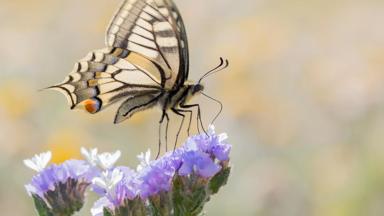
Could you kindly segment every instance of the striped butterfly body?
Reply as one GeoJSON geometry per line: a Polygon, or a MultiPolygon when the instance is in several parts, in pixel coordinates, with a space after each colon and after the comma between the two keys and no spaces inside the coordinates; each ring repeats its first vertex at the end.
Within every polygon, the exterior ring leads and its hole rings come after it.
{"type": "MultiPolygon", "coordinates": [[[[62,83],[49,87],[64,93],[72,109],[81,108],[92,114],[97,113],[112,104],[121,103],[116,113],[114,122],[119,123],[129,118],[136,113],[157,106],[162,110],[161,124],[165,118],[168,126],[169,118],[167,112],[171,111],[183,117],[184,122],[185,113],[189,113],[191,123],[192,108],[197,107],[201,125],[200,109],[198,104],[186,105],[189,99],[204,89],[200,82],[196,83],[188,81],[189,65],[188,43],[184,24],[179,12],[172,0],[125,0],[113,18],[107,30],[106,37],[106,48],[90,52],[85,58],[76,63],[73,70],[62,83]]],[[[224,64],[221,58],[221,64],[216,69],[224,64]]]]}

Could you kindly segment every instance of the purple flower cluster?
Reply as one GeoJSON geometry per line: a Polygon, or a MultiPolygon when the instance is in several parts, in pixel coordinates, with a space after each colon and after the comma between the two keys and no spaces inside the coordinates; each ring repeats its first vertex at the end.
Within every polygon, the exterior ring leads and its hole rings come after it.
{"type": "Polygon", "coordinates": [[[145,167],[136,174],[137,176],[138,182],[140,182],[138,192],[139,190],[139,195],[142,199],[146,199],[151,196],[157,194],[162,191],[169,191],[171,186],[171,182],[174,175],[181,163],[180,159],[174,155],[176,154],[169,153],[164,156],[158,160],[152,161],[145,167]]]}
{"type": "Polygon", "coordinates": [[[37,195],[43,199],[45,199],[45,194],[49,191],[54,191],[59,183],[64,184],[70,179],[75,180],[80,183],[81,182],[90,184],[92,178],[89,174],[89,170],[90,166],[84,161],[80,160],[68,160],[61,164],[57,165],[53,164],[44,169],[32,178],[31,182],[25,186],[27,191],[29,195],[37,195]]]}
{"type": "Polygon", "coordinates": [[[92,212],[94,216],[102,215],[102,209],[105,208],[115,209],[125,204],[124,200],[132,200],[138,197],[144,200],[150,197],[155,196],[163,192],[168,192],[172,187],[172,181],[176,175],[185,176],[195,174],[204,179],[208,179],[212,177],[220,171],[224,163],[229,160],[229,155],[231,146],[225,142],[227,137],[226,134],[216,135],[212,125],[208,130],[208,135],[202,134],[190,137],[184,145],[172,152],[168,152],[164,156],[157,160],[149,161],[149,156],[146,156],[146,161],[142,155],[142,161],[136,172],[126,167],[121,167],[115,168],[122,172],[122,179],[103,196],[94,206],[92,212]]]}
{"type": "Polygon", "coordinates": [[[216,135],[212,125],[206,133],[190,137],[184,145],[156,160],[150,160],[150,151],[138,156],[140,163],[135,171],[127,167],[114,165],[121,155],[120,150],[113,153],[98,153],[97,149],[80,149],[86,160],[69,160],[61,164],[53,164],[46,167],[52,157],[50,152],[43,153],[24,161],[25,165],[38,172],[25,187],[29,195],[34,197],[36,203],[36,196],[40,198],[37,202],[44,202],[46,206],[54,215],[66,212],[72,213],[79,210],[84,202],[85,191],[91,184],[91,189],[101,197],[90,210],[93,216],[103,216],[105,208],[113,212],[123,209],[129,205],[137,205],[142,209],[151,202],[171,191],[174,187],[173,182],[177,177],[184,178],[192,177],[203,180],[202,182],[209,182],[216,174],[228,167],[229,155],[232,146],[226,143],[226,134],[216,135]]]}
{"type": "Polygon", "coordinates": [[[194,172],[203,177],[207,178],[211,177],[220,171],[221,167],[220,162],[223,162],[229,160],[229,154],[232,146],[228,144],[224,141],[227,139],[227,135],[225,134],[216,135],[213,126],[211,126],[208,132],[208,136],[204,134],[194,136],[188,139],[186,143],[181,148],[181,160],[182,164],[178,172],[179,175],[183,176],[188,175],[194,172]]]}
{"type": "Polygon", "coordinates": [[[80,210],[84,203],[86,190],[91,183],[92,176],[90,172],[91,167],[86,161],[78,160],[68,160],[61,164],[53,164],[47,167],[46,167],[52,154],[48,152],[36,156],[29,160],[25,160],[24,163],[29,167],[39,172],[32,179],[30,183],[25,186],[28,193],[34,200],[36,208],[40,215],[71,215],[75,212],[80,210]]]}

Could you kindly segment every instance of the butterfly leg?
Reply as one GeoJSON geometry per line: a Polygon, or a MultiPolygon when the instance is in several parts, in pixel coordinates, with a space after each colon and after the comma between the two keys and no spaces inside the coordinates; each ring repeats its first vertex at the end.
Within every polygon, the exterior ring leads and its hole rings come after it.
{"type": "Polygon", "coordinates": [[[166,126],[165,143],[166,142],[165,148],[165,152],[169,151],[168,150],[168,135],[169,121],[169,117],[167,113],[165,115],[167,121],[166,126]]]}
{"type": "Polygon", "coordinates": [[[176,138],[174,146],[174,151],[176,148],[179,136],[180,133],[184,123],[185,115],[185,114],[181,113],[185,111],[183,110],[178,109],[174,108],[170,109],[177,115],[181,116],[182,118],[182,120],[178,131],[176,135],[176,138]]]}
{"type": "Polygon", "coordinates": [[[190,136],[190,131],[192,120],[193,111],[191,110],[183,110],[183,112],[189,113],[189,120],[187,132],[188,136],[190,136]]]}
{"type": "Polygon", "coordinates": [[[199,122],[200,124],[200,125],[205,134],[207,134],[208,136],[208,134],[204,127],[201,116],[201,112],[200,105],[198,104],[193,104],[187,105],[183,103],[182,104],[181,102],[180,107],[185,109],[197,107],[197,125],[198,133],[200,133],[199,126],[199,122]]]}
{"type": "MultiPolygon", "coordinates": [[[[181,104],[180,102],[180,107],[184,109],[189,109],[194,107],[196,106],[186,105],[184,100],[181,104]]],[[[202,122],[198,120],[200,120],[199,110],[197,116],[197,122],[196,120],[197,126],[197,130],[200,135],[200,127],[199,122],[202,122]]],[[[189,134],[189,130],[191,125],[192,117],[192,112],[193,114],[192,110],[190,110],[191,112],[190,116],[190,120],[188,128],[188,136],[189,134]]]]}
{"type": "Polygon", "coordinates": [[[167,150],[167,136],[168,132],[169,118],[168,114],[163,109],[163,113],[161,118],[159,122],[159,135],[158,148],[158,152],[156,158],[156,160],[159,156],[161,151],[161,130],[162,124],[164,121],[165,118],[167,120],[166,127],[166,132],[165,136],[166,144],[166,152],[167,150]]]}
{"type": "Polygon", "coordinates": [[[164,118],[164,113],[160,121],[159,122],[159,127],[158,134],[159,132],[158,139],[158,150],[156,158],[157,160],[160,154],[161,144],[161,131],[162,125],[164,118]]]}
{"type": "Polygon", "coordinates": [[[187,131],[188,136],[190,136],[190,131],[192,120],[193,111],[192,110],[184,109],[177,109],[178,112],[188,113],[189,115],[189,119],[187,131]]]}
{"type": "Polygon", "coordinates": [[[193,110],[192,112],[192,110],[184,109],[177,109],[178,112],[187,113],[189,114],[189,121],[187,131],[188,136],[190,136],[190,129],[192,121],[193,110]]]}

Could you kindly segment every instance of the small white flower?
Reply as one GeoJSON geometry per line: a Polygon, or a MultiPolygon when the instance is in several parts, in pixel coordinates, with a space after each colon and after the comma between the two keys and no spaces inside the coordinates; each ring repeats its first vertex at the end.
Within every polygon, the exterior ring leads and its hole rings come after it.
{"type": "Polygon", "coordinates": [[[211,124],[208,126],[208,134],[212,134],[211,135],[215,134],[215,126],[211,124]]]}
{"type": "Polygon", "coordinates": [[[112,168],[117,161],[120,157],[121,156],[121,152],[119,151],[114,152],[116,153],[108,153],[108,152],[97,155],[97,162],[99,166],[103,169],[108,169],[112,168]]]}
{"type": "Polygon", "coordinates": [[[38,155],[36,155],[32,158],[31,159],[27,159],[23,161],[26,166],[38,172],[42,171],[47,165],[51,159],[52,155],[52,154],[49,150],[48,152],[42,153],[38,155]]]}
{"type": "Polygon", "coordinates": [[[105,171],[103,172],[101,177],[95,177],[92,181],[93,184],[98,186],[101,188],[105,189],[106,191],[110,191],[114,186],[122,180],[123,176],[123,172],[117,169],[115,169],[111,172],[112,171],[105,171]]]}
{"type": "Polygon", "coordinates": [[[98,150],[99,149],[95,148],[88,150],[82,147],[81,149],[81,153],[84,157],[90,164],[94,166],[98,166],[104,170],[112,168],[113,166],[120,157],[121,156],[121,152],[119,151],[114,152],[116,153],[109,153],[107,152],[98,154],[98,150]]]}
{"type": "Polygon", "coordinates": [[[91,165],[96,166],[97,164],[97,157],[98,149],[96,148],[90,149],[89,152],[86,148],[82,147],[81,149],[81,153],[83,156],[91,165]]]}
{"type": "Polygon", "coordinates": [[[104,214],[104,208],[112,208],[113,206],[113,205],[109,200],[107,197],[103,197],[101,198],[95,202],[93,207],[91,208],[91,212],[92,216],[103,216],[104,214]]]}
{"type": "Polygon", "coordinates": [[[33,194],[37,194],[38,192],[38,191],[33,185],[29,184],[28,184],[24,186],[26,187],[25,188],[29,196],[32,197],[33,194]]]}
{"type": "Polygon", "coordinates": [[[150,165],[151,160],[150,162],[151,154],[150,149],[148,149],[146,153],[140,153],[137,157],[140,162],[140,164],[138,165],[136,170],[139,171],[150,165]]]}
{"type": "Polygon", "coordinates": [[[114,169],[111,174],[110,181],[111,185],[115,186],[113,185],[115,185],[122,180],[123,176],[123,172],[118,169],[114,169]]]}
{"type": "Polygon", "coordinates": [[[226,133],[222,133],[218,135],[218,138],[219,142],[222,142],[226,140],[227,138],[228,140],[228,135],[226,133]]]}
{"type": "Polygon", "coordinates": [[[105,179],[101,177],[96,177],[92,179],[92,184],[96,185],[101,188],[106,189],[107,187],[107,183],[105,179]]]}

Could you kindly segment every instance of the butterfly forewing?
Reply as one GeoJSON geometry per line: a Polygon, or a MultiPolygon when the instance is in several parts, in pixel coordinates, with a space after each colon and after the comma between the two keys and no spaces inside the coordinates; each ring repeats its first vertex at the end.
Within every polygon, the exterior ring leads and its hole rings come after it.
{"type": "Polygon", "coordinates": [[[123,48],[139,54],[158,64],[162,69],[163,74],[162,79],[165,88],[169,89],[174,87],[183,83],[188,75],[188,48],[184,25],[180,15],[176,7],[172,1],[168,0],[125,0],[122,5],[113,18],[110,25],[107,30],[106,41],[107,46],[123,48]]]}

